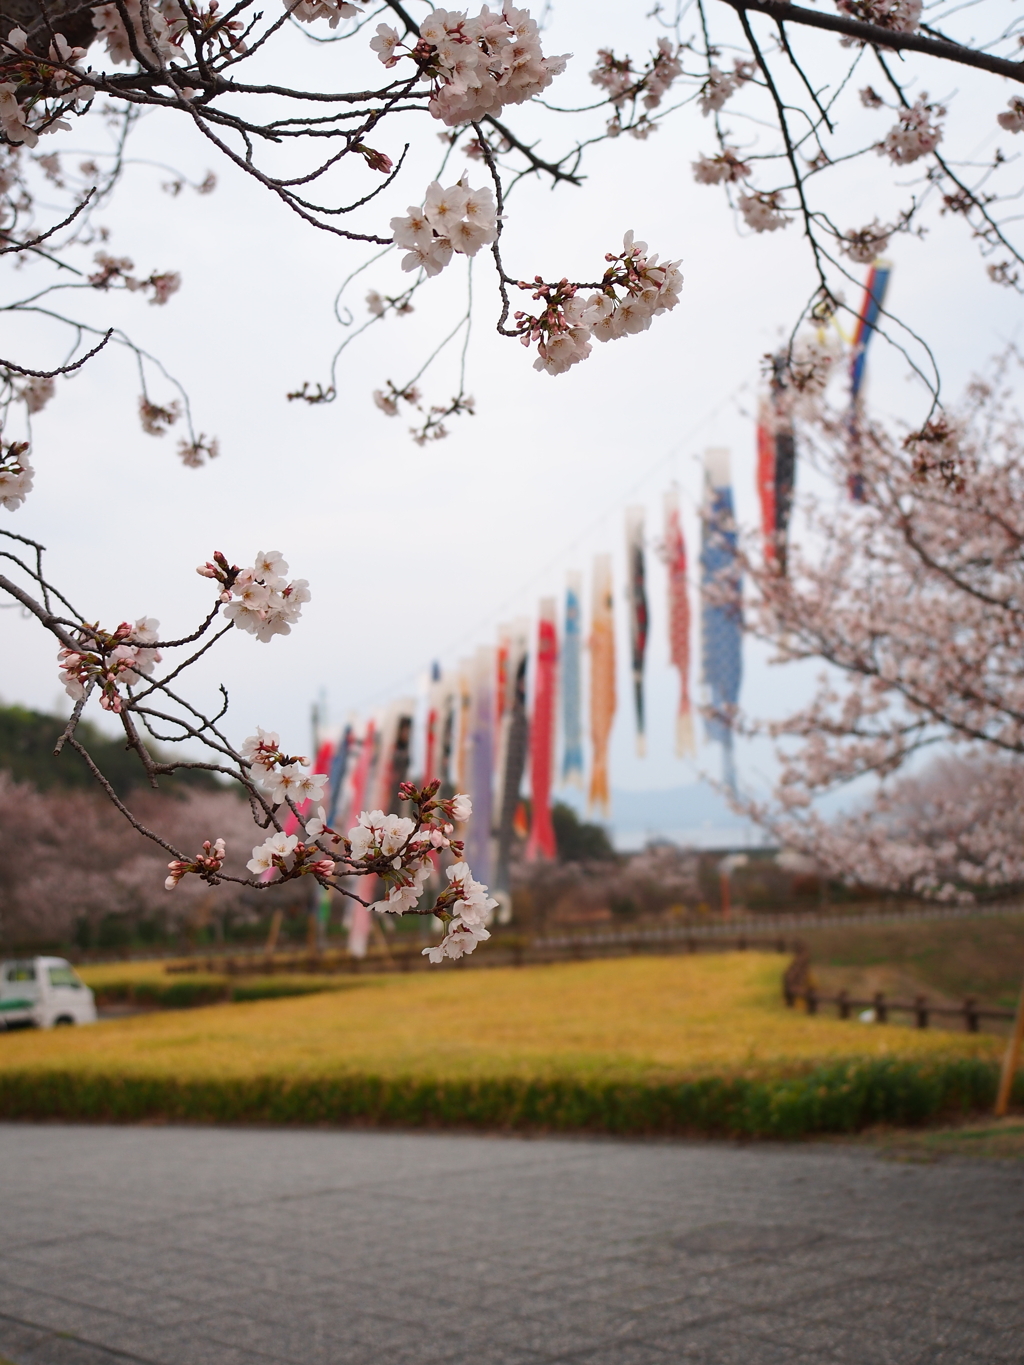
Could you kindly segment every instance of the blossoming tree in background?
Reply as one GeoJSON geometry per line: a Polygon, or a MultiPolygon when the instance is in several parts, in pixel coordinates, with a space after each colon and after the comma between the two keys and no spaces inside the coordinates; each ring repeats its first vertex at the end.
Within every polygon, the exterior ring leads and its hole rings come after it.
{"type": "MultiPolygon", "coordinates": [[[[58,395],[61,381],[106,346],[125,346],[135,361],[143,393],[127,386],[145,432],[159,438],[182,422],[179,454],[192,469],[219,455],[218,442],[193,426],[187,393],[122,331],[93,328],[71,314],[74,291],[122,290],[170,307],[181,280],[171,268],[140,277],[130,257],[112,255],[95,214],[125,177],[126,148],[141,110],[197,131],[224,173],[249,177],[286,211],[358,253],[350,280],[392,252],[396,285],[370,288],[363,324],[350,327],[325,384],[304,383],[288,397],[317,404],[336,398],[338,355],[368,328],[408,314],[436,276],[490,257],[496,330],[531,351],[535,367],[556,377],[587,358],[594,345],[643,332],[680,302],[678,261],[660,259],[621,222],[600,269],[573,265],[558,281],[511,269],[506,205],[518,179],[531,175],[571,195],[593,142],[677,136],[695,179],[730,196],[744,232],[802,231],[816,269],[814,292],[793,315],[820,325],[844,307],[842,283],[899,233],[919,232],[932,212],[962,215],[997,284],[1020,289],[1021,254],[1012,237],[1019,189],[1011,159],[999,148],[984,165],[954,163],[943,154],[955,105],[929,100],[919,81],[965,66],[992,76],[992,126],[1010,141],[1024,129],[1017,17],[992,5],[993,31],[967,38],[974,14],[909,0],[843,0],[819,9],[768,0],[681,0],[675,8],[635,6],[637,61],[606,48],[584,58],[596,99],[575,109],[550,105],[545,96],[567,68],[568,54],[546,54],[539,24],[524,8],[451,11],[399,0],[293,0],[269,9],[246,0],[221,9],[219,0],[6,0],[0,20],[0,253],[32,270],[31,286],[3,307],[12,318],[31,313],[52,328],[53,362],[0,359],[0,506],[24,519],[32,485],[31,416],[58,395]],[[899,213],[848,223],[833,206],[850,162],[860,160],[907,195],[899,213]],[[298,26],[310,38],[305,89],[273,74],[283,35],[298,26]],[[73,135],[83,120],[105,121],[115,134],[110,154],[75,162],[73,135]],[[515,110],[528,103],[545,111],[545,139],[518,134],[515,110]],[[425,128],[442,135],[441,167],[418,139],[425,128]],[[878,134],[857,140],[864,108],[878,114],[878,134]]],[[[266,839],[255,846],[248,870],[254,887],[308,876],[328,887],[374,872],[387,888],[381,912],[419,913],[427,863],[440,849],[457,860],[456,807],[431,788],[403,790],[413,816],[369,812],[346,837],[313,819],[298,834],[284,829],[306,799],[315,803],[323,781],[267,731],[235,747],[222,728],[224,714],[203,716],[180,690],[182,674],[231,628],[252,633],[255,648],[291,631],[310,592],[273,553],[242,570],[219,554],[199,570],[217,585],[209,616],[193,632],[165,641],[151,617],[103,629],[46,579],[38,542],[8,530],[0,588],[37,619],[59,645],[61,676],[75,704],[64,740],[90,758],[74,731],[90,700],[115,715],[152,784],[179,765],[152,759],[144,735],[207,746],[207,767],[242,786],[266,839]]],[[[458,860],[432,911],[447,925],[438,953],[456,957],[486,936],[487,895],[458,860]]],[[[474,409],[465,385],[465,347],[458,391],[448,403],[426,404],[415,378],[379,388],[373,397],[384,415],[415,411],[414,436],[420,442],[443,437],[448,418],[474,409]]],[[[217,831],[191,856],[136,820],[93,763],[95,780],[143,834],[170,851],[169,886],[193,875],[214,884],[229,877],[217,831]]],[[[835,357],[813,329],[785,358],[795,388],[812,391],[835,357]]],[[[217,182],[213,171],[197,184],[175,174],[164,190],[208,194],[217,182]]],[[[937,399],[938,379],[920,348],[910,357],[937,399]]],[[[905,349],[913,341],[886,312],[880,329],[905,349]]],[[[929,451],[939,428],[933,407],[918,435],[929,451]]],[[[469,308],[446,340],[470,326],[469,308]]]]}
{"type": "Polygon", "coordinates": [[[821,659],[832,665],[809,705],[768,728],[780,742],[781,772],[773,803],[750,802],[746,808],[780,837],[841,878],[898,892],[952,899],[1024,882],[1020,821],[1024,798],[1024,445],[1008,382],[1009,354],[989,382],[974,381],[962,407],[899,441],[879,423],[865,422],[852,443],[845,417],[824,411],[801,427],[802,440],[841,485],[855,475],[861,501],[823,499],[809,508],[810,524],[803,548],[790,547],[786,572],[775,562],[746,561],[760,594],[757,630],[774,643],[780,660],[821,659]],[[814,800],[864,777],[884,778],[875,795],[844,816],[829,822],[813,809],[814,800]],[[918,758],[936,750],[942,755],[922,770],[918,758]]]}

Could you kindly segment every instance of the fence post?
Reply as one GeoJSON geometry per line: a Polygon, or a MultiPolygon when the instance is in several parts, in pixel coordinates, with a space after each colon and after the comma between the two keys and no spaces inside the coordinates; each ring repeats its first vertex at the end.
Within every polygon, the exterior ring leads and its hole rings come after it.
{"type": "Polygon", "coordinates": [[[818,999],[817,992],[813,986],[808,986],[805,994],[806,1008],[807,1015],[814,1015],[817,1013],[818,999]]]}
{"type": "Polygon", "coordinates": [[[916,1026],[920,1029],[927,1029],[929,1022],[929,1015],[927,999],[924,995],[918,995],[915,999],[915,1006],[916,1026]]]}
{"type": "Polygon", "coordinates": [[[979,1017],[977,1011],[977,1006],[975,997],[971,996],[965,999],[963,1009],[965,1020],[965,1025],[968,1032],[976,1033],[979,1031],[979,1017]]]}
{"type": "Polygon", "coordinates": [[[1008,1039],[1004,1056],[995,1111],[996,1117],[1002,1117],[1006,1115],[1024,1036],[1024,985],[1020,994],[1013,1031],[1008,1039]]]}
{"type": "Polygon", "coordinates": [[[887,1007],[885,1001],[884,993],[880,991],[874,995],[874,1007],[876,1022],[885,1024],[887,1021],[887,1007]]]}
{"type": "Polygon", "coordinates": [[[839,1010],[839,1018],[843,1020],[849,1019],[850,1011],[850,1005],[847,991],[844,989],[838,993],[837,1002],[839,1010]]]}

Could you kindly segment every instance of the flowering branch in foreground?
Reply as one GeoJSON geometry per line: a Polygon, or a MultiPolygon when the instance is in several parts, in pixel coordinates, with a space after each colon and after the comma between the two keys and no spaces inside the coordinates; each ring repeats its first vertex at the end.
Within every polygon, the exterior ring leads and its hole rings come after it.
{"type": "Polygon", "coordinates": [[[307,808],[323,800],[328,775],[310,771],[309,758],[285,751],[277,733],[260,728],[236,750],[221,729],[228,696],[215,716],[204,715],[178,692],[180,676],[230,630],[240,628],[265,643],[289,630],[310,595],[304,580],[287,581],[287,565],[278,551],[259,552],[252,567],[241,569],[218,551],[198,571],[216,584],[216,601],[198,628],[182,638],[160,640],[158,621],[148,616],[108,631],[85,620],[45,578],[42,567],[43,547],[5,531],[0,534],[35,553],[26,558],[17,548],[4,552],[39,596],[0,573],[0,588],[33,614],[60,642],[61,679],[75,706],[56,751],[69,743],[84,759],[97,783],[135,829],[171,854],[164,885],[173,891],[185,877],[195,876],[215,887],[224,881],[259,890],[310,875],[321,886],[368,905],[353,887],[364,876],[380,878],[384,896],[370,907],[380,913],[437,915],[445,929],[444,938],[430,953],[432,961],[460,957],[490,936],[486,926],[495,905],[461,859],[463,846],[454,829],[472,816],[472,800],[463,794],[442,800],[436,780],[422,788],[403,782],[397,795],[414,807],[412,818],[377,811],[363,812],[346,837],[328,826],[323,805],[311,819],[307,808]],[[227,871],[225,839],[206,840],[193,858],[136,818],[94,762],[77,729],[92,696],[121,722],[129,750],[135,751],[152,786],[179,770],[198,769],[220,775],[244,789],[255,825],[268,834],[253,850],[244,877],[227,871]],[[156,761],[140,732],[145,731],[162,743],[202,745],[209,759],[156,761]],[[428,880],[441,875],[440,858],[453,859],[444,888],[422,905],[428,880]],[[167,656],[188,650],[183,662],[169,663],[167,656]]]}
{"type": "Polygon", "coordinates": [[[604,258],[610,263],[596,292],[584,298],[578,294],[582,286],[563,280],[551,286],[538,277],[533,284],[518,282],[519,289],[533,291],[532,298],[545,306],[537,316],[520,310],[515,313],[516,331],[525,347],[537,343],[538,353],[534,368],[559,375],[591,354],[590,340],[610,341],[648,329],[653,317],[675,308],[683,280],[676,260],[659,265],[657,255],[647,257],[647,243],[635,241],[631,230],[624,235],[622,253],[604,258]]]}

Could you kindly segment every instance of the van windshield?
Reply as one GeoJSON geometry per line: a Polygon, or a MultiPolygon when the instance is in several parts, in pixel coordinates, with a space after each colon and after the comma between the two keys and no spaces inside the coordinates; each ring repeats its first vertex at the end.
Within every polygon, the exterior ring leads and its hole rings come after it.
{"type": "Polygon", "coordinates": [[[82,984],[71,966],[48,968],[50,985],[54,987],[70,987],[79,988],[82,984]]]}
{"type": "Polygon", "coordinates": [[[36,968],[30,963],[14,963],[8,967],[5,974],[7,981],[13,982],[36,981],[36,968]]]}

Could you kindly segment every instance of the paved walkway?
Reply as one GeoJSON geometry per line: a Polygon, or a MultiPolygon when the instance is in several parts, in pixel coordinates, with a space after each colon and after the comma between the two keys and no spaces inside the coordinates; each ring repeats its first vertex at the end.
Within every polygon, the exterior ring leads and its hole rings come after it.
{"type": "Polygon", "coordinates": [[[0,1125],[0,1354],[19,1365],[108,1365],[136,1361],[175,1365],[619,1365],[876,1365],[987,1365],[1024,1359],[1024,1167],[951,1161],[927,1166],[886,1161],[862,1149],[492,1138],[345,1132],[0,1125]]]}

